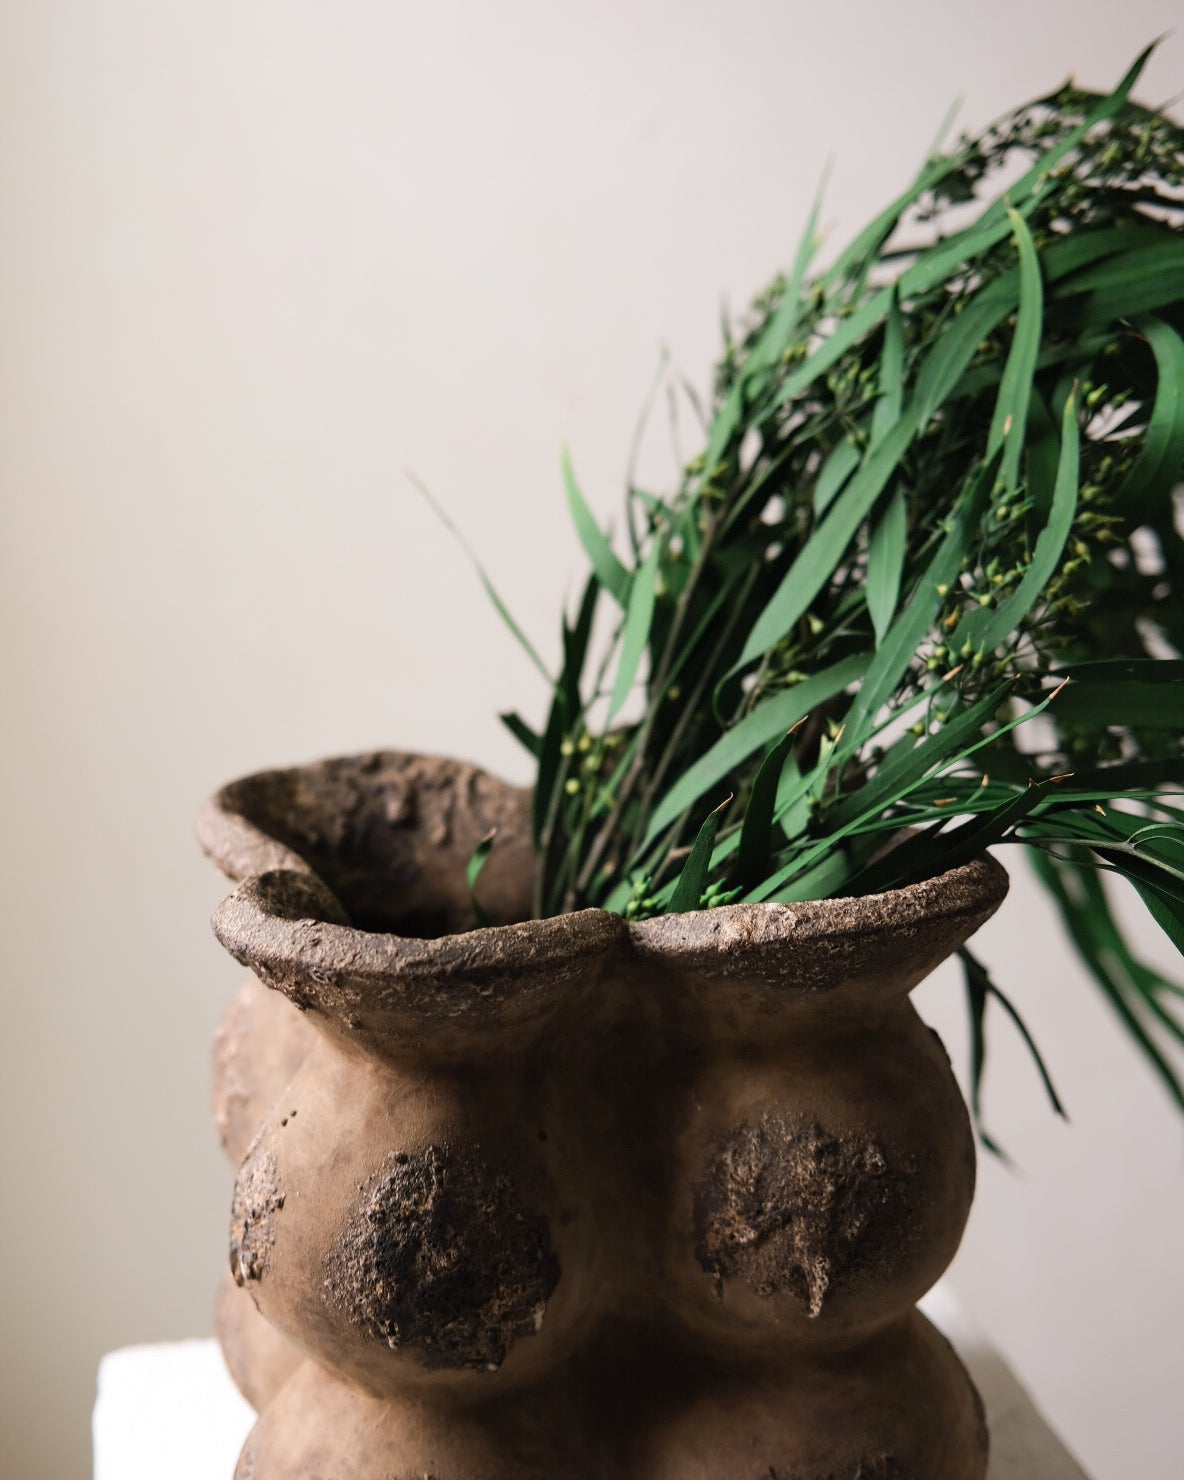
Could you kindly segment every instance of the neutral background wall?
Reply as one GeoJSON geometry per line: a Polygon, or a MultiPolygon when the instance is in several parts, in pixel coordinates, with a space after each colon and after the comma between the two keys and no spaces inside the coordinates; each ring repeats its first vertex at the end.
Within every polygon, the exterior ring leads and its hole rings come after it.
{"type": "MultiPolygon", "coordinates": [[[[207,1043],[238,976],[205,925],[222,886],[191,840],[190,815],[216,783],[246,770],[383,744],[458,753],[525,780],[523,762],[493,716],[511,705],[537,714],[543,696],[452,542],[409,484],[412,468],[448,506],[539,643],[553,651],[557,608],[580,568],[558,490],[558,446],[569,438],[591,501],[607,516],[616,509],[633,426],[662,349],[702,387],[714,351],[720,301],[738,306],[790,256],[828,156],[836,159],[825,215],[841,240],[911,174],[958,93],[970,126],[1075,74],[1096,87],[1113,83],[1140,46],[1179,17],[1177,0],[804,4],[759,0],[600,0],[600,4],[383,0],[9,0],[0,11],[0,294],[4,787],[3,1184],[1,1471],[12,1480],[87,1474],[87,1418],[98,1354],[119,1344],[204,1332],[223,1254],[229,1181],[206,1120],[207,1043]]],[[[953,1280],[1099,1480],[1177,1473],[1184,1325],[1180,1125],[1065,952],[1021,868],[1010,901],[981,944],[1044,1043],[1075,1120],[1067,1129],[1047,1114],[1030,1068],[1004,1025],[994,1034],[990,1118],[1023,1170],[984,1165],[976,1213],[953,1280]]],[[[924,989],[922,1006],[964,1056],[958,983],[943,975],[924,989]]],[[[1142,96],[1159,101],[1184,87],[1184,41],[1174,39],[1149,67],[1142,96]]],[[[661,415],[646,458],[658,478],[673,470],[661,415]]]]}

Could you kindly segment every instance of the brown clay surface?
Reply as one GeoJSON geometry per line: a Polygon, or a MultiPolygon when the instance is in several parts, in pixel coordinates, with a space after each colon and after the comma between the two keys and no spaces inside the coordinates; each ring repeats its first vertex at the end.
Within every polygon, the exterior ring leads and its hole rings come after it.
{"type": "Polygon", "coordinates": [[[231,1376],[252,1407],[261,1412],[305,1358],[258,1312],[248,1293],[239,1287],[227,1269],[218,1288],[215,1311],[215,1329],[231,1376]]]}
{"type": "Polygon", "coordinates": [[[243,995],[223,1031],[216,1097],[228,1150],[243,1154],[232,1217],[232,1270],[275,1336],[269,1348],[246,1318],[226,1319],[240,1382],[265,1403],[239,1469],[240,1480],[471,1480],[617,1476],[649,1480],[982,1480],[986,1439],[972,1389],[952,1353],[911,1307],[952,1258],[971,1202],[974,1151],[964,1108],[943,1052],[908,1003],[910,989],[994,911],[1007,886],[989,858],[912,888],[863,899],[724,908],[632,924],[597,910],[528,922],[527,797],[460,763],[381,754],[255,777],[225,789],[202,816],[202,842],[239,886],[214,916],[219,938],[276,996],[243,995]],[[497,828],[479,892],[497,925],[476,930],[463,873],[474,846],[497,828]]]}

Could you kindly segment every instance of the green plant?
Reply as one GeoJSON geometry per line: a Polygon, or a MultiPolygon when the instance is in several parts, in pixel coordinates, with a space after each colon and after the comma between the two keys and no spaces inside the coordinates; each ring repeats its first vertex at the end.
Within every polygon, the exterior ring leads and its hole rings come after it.
{"type": "MultiPolygon", "coordinates": [[[[1184,949],[1184,603],[1184,548],[1175,500],[1184,458],[1184,132],[1129,99],[1147,52],[1108,97],[1066,86],[928,161],[916,179],[826,270],[812,273],[817,207],[790,273],[777,278],[723,345],[701,454],[668,497],[628,490],[624,554],[597,527],[565,458],[566,495],[592,569],[578,613],[563,628],[563,660],[543,733],[505,716],[538,763],[533,815],[539,915],[595,905],[633,917],[739,901],[786,901],[878,890],[933,875],[995,843],[1027,844],[1084,960],[1182,1108],[1184,1094],[1158,1036],[1184,1042],[1179,987],[1137,958],[1116,921],[1099,874],[1123,875],[1177,948],[1184,949]],[[602,598],[617,612],[608,651],[592,662],[594,616],[602,598]],[[1003,171],[1007,190],[980,204],[1003,171]]],[[[963,952],[979,1079],[985,1002],[999,993],[981,962],[963,952]]]]}

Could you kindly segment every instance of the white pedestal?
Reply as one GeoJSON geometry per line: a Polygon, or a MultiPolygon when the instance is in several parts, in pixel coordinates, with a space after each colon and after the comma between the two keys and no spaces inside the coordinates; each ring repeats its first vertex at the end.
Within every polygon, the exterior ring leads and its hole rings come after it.
{"type": "Polygon", "coordinates": [[[234,1385],[214,1339],[129,1347],[104,1355],[99,1365],[97,1398],[93,1414],[94,1480],[231,1480],[239,1453],[256,1416],[234,1385]]]}
{"type": "MultiPolygon", "coordinates": [[[[237,1455],[254,1420],[253,1411],[232,1385],[214,1340],[191,1341],[128,1348],[106,1355],[100,1365],[93,1428],[96,1480],[232,1480],[237,1455]]],[[[938,1287],[921,1306],[958,1349],[982,1394],[991,1427],[990,1480],[1089,1480],[1056,1437],[1004,1361],[976,1329],[947,1290],[938,1287]]]]}

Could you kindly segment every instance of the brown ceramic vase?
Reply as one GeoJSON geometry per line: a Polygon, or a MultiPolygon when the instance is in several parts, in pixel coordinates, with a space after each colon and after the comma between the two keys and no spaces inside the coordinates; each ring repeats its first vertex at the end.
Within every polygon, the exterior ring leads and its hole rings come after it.
{"type": "Polygon", "coordinates": [[[530,921],[527,796],[460,762],[383,753],[256,775],[222,790],[201,815],[202,845],[239,885],[214,915],[217,937],[252,973],[223,1025],[216,1054],[215,1113],[223,1141],[239,1168],[231,1220],[231,1276],[220,1299],[219,1327],[231,1372],[260,1414],[239,1462],[236,1480],[984,1480],[987,1442],[980,1401],[948,1344],[913,1307],[953,1258],[971,1202],[975,1154],[966,1112],[941,1044],[915,1013],[907,993],[990,915],[1006,892],[1004,873],[987,857],[908,889],[851,900],[732,906],[630,924],[599,909],[530,921]],[[498,830],[478,893],[495,925],[475,929],[464,871],[476,843],[498,830]]]}

